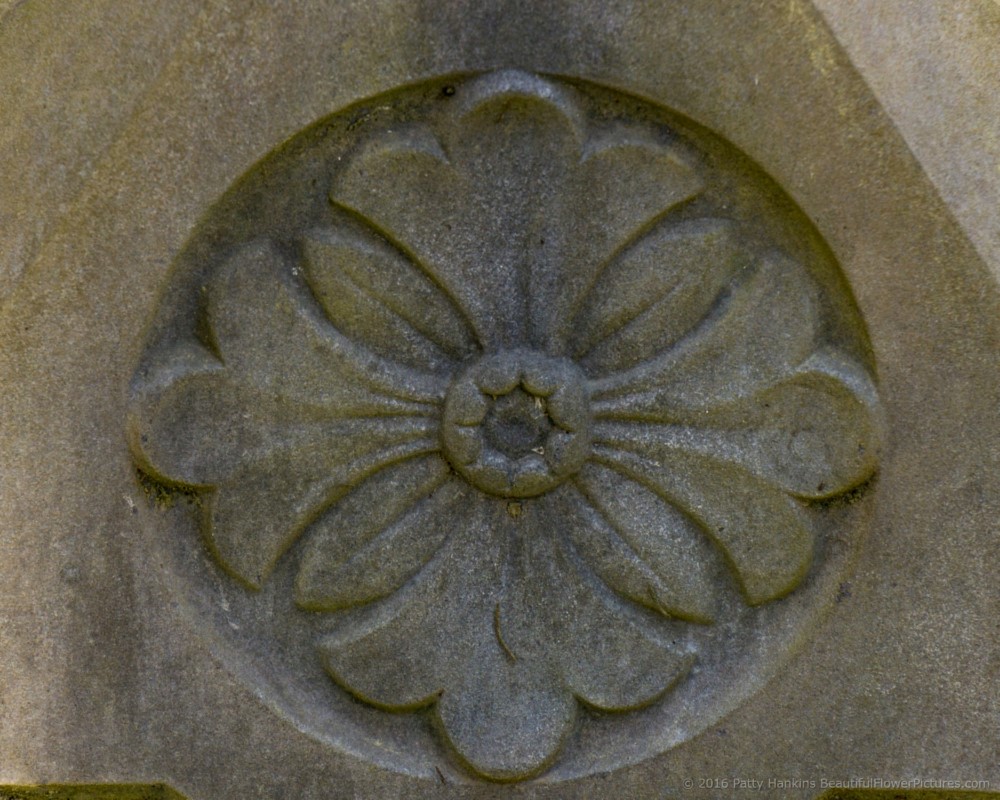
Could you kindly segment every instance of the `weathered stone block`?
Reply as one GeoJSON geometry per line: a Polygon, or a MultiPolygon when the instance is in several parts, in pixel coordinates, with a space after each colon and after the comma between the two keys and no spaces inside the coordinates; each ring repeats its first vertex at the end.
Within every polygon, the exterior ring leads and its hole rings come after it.
{"type": "MultiPolygon", "coordinates": [[[[99,2],[75,9],[33,1],[9,8],[0,27],[0,102],[13,110],[5,124],[0,337],[3,564],[0,777],[11,797],[280,797],[738,797],[745,793],[806,798],[1000,787],[997,489],[1000,326],[990,195],[961,196],[976,180],[933,146],[859,30],[856,11],[825,2],[693,3],[451,3],[155,4],[148,9],[99,2]]],[[[997,121],[968,152],[988,164],[997,121]]],[[[981,27],[996,24],[989,7],[969,4],[981,27]]]]}

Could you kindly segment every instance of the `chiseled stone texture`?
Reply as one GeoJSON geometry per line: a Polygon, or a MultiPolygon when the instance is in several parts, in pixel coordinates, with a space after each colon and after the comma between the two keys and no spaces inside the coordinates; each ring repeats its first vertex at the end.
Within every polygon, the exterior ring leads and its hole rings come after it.
{"type": "MultiPolygon", "coordinates": [[[[293,11],[268,2],[28,3],[0,6],[0,474],[0,783],[165,783],[194,800],[261,797],[741,797],[733,779],[789,782],[767,796],[818,797],[823,779],[984,780],[1000,791],[998,496],[1000,362],[996,193],[997,98],[981,88],[995,72],[995,4],[967,1],[953,17],[942,4],[687,1],[618,3],[301,2],[293,11]],[[535,508],[597,479],[591,457],[630,436],[599,416],[687,426],[698,400],[731,426],[770,431],[761,408],[719,412],[710,379],[733,369],[719,392],[774,362],[774,386],[825,387],[822,434],[780,452],[770,438],[697,445],[755,475],[756,495],[738,494],[744,472],[725,472],[696,497],[700,462],[687,455],[686,484],[665,469],[644,482],[672,502],[621,484],[615,518],[653,528],[686,513],[727,555],[702,574],[698,555],[645,595],[614,559],[583,558],[614,590],[627,619],[685,630],[714,621],[709,589],[731,580],[726,633],[627,652],[574,666],[565,628],[527,613],[538,600],[522,587],[515,616],[473,581],[478,544],[448,555],[474,609],[485,608],[494,666],[480,672],[454,666],[480,640],[447,590],[422,601],[424,610],[455,604],[450,660],[433,672],[406,661],[434,692],[468,678],[473,699],[498,686],[512,698],[500,720],[399,687],[348,664],[342,633],[322,615],[393,595],[388,576],[365,588],[372,568],[342,569],[336,538],[317,538],[300,562],[286,531],[254,502],[308,485],[316,465],[339,469],[337,448],[318,450],[313,463],[247,476],[228,517],[216,517],[228,467],[274,432],[241,419],[292,420],[283,395],[235,403],[212,382],[248,365],[252,389],[316,389],[310,421],[344,388],[311,384],[329,320],[365,350],[370,381],[384,378],[371,354],[409,361],[408,377],[385,379],[438,420],[426,467],[484,519],[481,542],[503,526],[524,531],[535,508]],[[523,229],[499,213],[450,236],[408,223],[411,208],[392,199],[418,196],[444,164],[496,188],[492,210],[521,179],[530,199],[556,203],[555,185],[483,155],[507,130],[513,152],[530,159],[562,132],[592,156],[595,131],[614,122],[611,142],[638,151],[615,165],[646,165],[633,198],[607,207],[635,211],[643,247],[681,240],[670,262],[712,261],[719,284],[701,301],[682,267],[676,297],[645,335],[623,325],[664,280],[624,252],[573,323],[605,351],[552,352],[546,318],[524,317],[503,289],[512,259],[462,264],[453,299],[491,298],[468,332],[441,320],[448,303],[418,276],[438,254],[484,241],[498,246],[523,229]],[[654,363],[658,332],[710,306],[723,324],[728,300],[742,308],[747,367],[698,355],[708,378],[643,384],[660,394],[601,405],[601,381],[617,367],[654,363]],[[352,265],[370,257],[399,271],[398,294],[370,282],[366,295],[444,341],[445,355],[353,314],[335,281],[349,239],[352,265]],[[511,94],[522,117],[434,115],[471,92],[473,112],[511,94]],[[806,308],[786,330],[740,294],[756,284],[784,309],[806,308]],[[703,199],[663,147],[681,130],[679,163],[699,176],[728,175],[703,199]],[[315,348],[296,358],[281,338],[296,319],[321,332],[315,348]],[[311,152],[307,126],[329,116],[331,143],[311,152]],[[734,491],[744,499],[740,534],[719,511],[734,491]],[[243,206],[219,199],[248,173],[247,195],[267,199],[243,206]],[[534,695],[496,675],[531,668],[534,695]],[[670,195],[684,218],[634,201],[670,195]],[[235,260],[209,258],[214,243],[232,240],[235,260]],[[471,125],[466,152],[442,133],[471,125]],[[783,372],[789,347],[812,372],[783,372]],[[329,639],[295,622],[311,612],[329,639]],[[752,524],[759,507],[776,516],[771,528],[752,524]],[[193,399],[186,386],[203,378],[210,389],[193,399]],[[258,518],[274,541],[246,534],[258,518]],[[739,233],[708,218],[730,215],[739,233]]],[[[544,270],[532,294],[558,306],[562,283],[544,270]]],[[[777,422],[809,425],[809,393],[777,422]]],[[[649,431],[627,447],[661,467],[649,431]]],[[[442,184],[441,210],[460,198],[466,184],[442,184]]],[[[580,532],[550,509],[545,530],[580,532]]],[[[569,144],[538,163],[555,176],[569,144]]],[[[528,552],[529,572],[552,556],[542,545],[528,552]]],[[[384,670],[394,654],[385,642],[370,651],[384,670]]],[[[613,214],[594,224],[594,243],[617,223],[613,214]]],[[[394,549],[388,561],[406,578],[411,565],[394,549]]],[[[364,522],[373,511],[348,507],[343,516],[364,522]]]]}

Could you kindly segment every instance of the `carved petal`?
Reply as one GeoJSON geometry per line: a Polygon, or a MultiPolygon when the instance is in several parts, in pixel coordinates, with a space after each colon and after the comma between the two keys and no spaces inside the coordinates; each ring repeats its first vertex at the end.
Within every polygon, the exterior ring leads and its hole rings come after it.
{"type": "Polygon", "coordinates": [[[586,561],[611,587],[634,600],[667,614],[696,622],[711,622],[715,609],[715,592],[711,567],[716,561],[710,545],[691,519],[639,484],[612,470],[596,465],[588,465],[577,477],[576,483],[596,513],[587,515],[587,524],[569,533],[586,561]],[[638,580],[637,569],[648,573],[644,580],[638,580]]]}
{"type": "Polygon", "coordinates": [[[380,419],[309,420],[295,414],[295,407],[282,406],[212,371],[180,378],[161,392],[148,394],[135,403],[130,420],[130,440],[141,465],[160,480],[215,489],[206,504],[206,537],[223,566],[254,588],[260,586],[278,559],[319,511],[369,474],[392,462],[438,450],[437,421],[418,417],[388,417],[380,419]]]}
{"type": "Polygon", "coordinates": [[[493,71],[465,84],[455,98],[451,116],[456,125],[449,128],[449,148],[462,145],[468,141],[467,131],[463,126],[471,119],[489,117],[491,113],[504,110],[511,100],[528,102],[542,115],[557,114],[563,118],[563,124],[578,132],[582,131],[583,123],[578,106],[563,87],[549,81],[539,75],[514,69],[493,71]]]}
{"type": "Polygon", "coordinates": [[[469,188],[463,224],[473,234],[469,239],[478,255],[477,283],[490,299],[494,314],[507,323],[503,341],[504,346],[543,345],[548,335],[547,323],[553,300],[561,292],[560,273],[564,261],[560,238],[564,233],[558,211],[575,176],[581,153],[583,130],[576,105],[565,90],[535,76],[513,70],[485,76],[462,89],[456,100],[456,120],[448,142],[449,155],[469,188]]]}
{"type": "Polygon", "coordinates": [[[390,709],[413,708],[430,702],[466,670],[467,662],[483,636],[493,642],[492,616],[501,589],[505,539],[494,534],[496,515],[490,513],[494,502],[459,482],[465,514],[450,516],[453,534],[415,579],[387,599],[345,612],[341,625],[319,644],[326,668],[337,681],[366,701],[390,709]]]}
{"type": "Polygon", "coordinates": [[[451,607],[442,608],[440,597],[443,576],[433,563],[417,576],[417,581],[381,602],[364,606],[353,613],[354,617],[340,623],[333,633],[323,638],[318,647],[324,667],[333,679],[357,697],[370,704],[393,711],[412,710],[431,704],[439,695],[449,678],[446,669],[449,644],[444,635],[444,626],[452,622],[467,622],[466,618],[449,614],[451,607]]]}
{"type": "Polygon", "coordinates": [[[325,664],[334,678],[365,700],[387,708],[412,708],[438,700],[436,711],[446,738],[475,772],[497,780],[521,779],[540,771],[555,757],[576,716],[574,695],[600,709],[617,710],[636,708],[657,698],[690,667],[689,658],[656,641],[630,616],[624,602],[615,598],[561,541],[561,529],[568,525],[557,503],[546,509],[551,497],[529,504],[517,520],[507,514],[505,504],[470,491],[460,502],[466,518],[419,576],[386,600],[347,611],[345,622],[320,644],[325,664]]]}
{"type": "Polygon", "coordinates": [[[215,372],[180,379],[159,395],[136,405],[130,424],[133,445],[142,464],[160,479],[214,488],[206,510],[206,538],[222,564],[235,575],[253,587],[260,585],[281,555],[317,513],[364,476],[393,461],[437,449],[435,422],[418,418],[308,422],[276,415],[265,398],[257,398],[215,372]]]}
{"type": "Polygon", "coordinates": [[[508,322],[504,345],[542,345],[547,340],[550,314],[556,297],[562,292],[561,275],[565,260],[562,238],[566,234],[559,212],[578,173],[583,131],[576,106],[566,91],[534,76],[514,71],[492,74],[472,84],[458,97],[460,114],[447,146],[453,163],[461,169],[470,189],[467,223],[474,226],[476,246],[480,251],[482,291],[489,292],[495,313],[508,322]]]}
{"type": "Polygon", "coordinates": [[[665,614],[692,613],[681,609],[668,588],[662,585],[659,577],[628,545],[596,510],[581,496],[562,498],[561,510],[565,523],[565,533],[572,546],[591,570],[611,589],[626,598],[665,614]]]}
{"type": "Polygon", "coordinates": [[[308,442],[283,450],[276,450],[245,464],[227,480],[220,483],[208,502],[206,533],[210,546],[225,567],[254,588],[259,587],[270,573],[278,559],[325,507],[335,502],[361,480],[392,463],[437,450],[437,442],[432,429],[421,431],[419,437],[408,431],[412,441],[403,441],[397,426],[380,421],[373,424],[356,424],[311,437],[308,442]]]}
{"type": "Polygon", "coordinates": [[[363,484],[315,525],[296,585],[296,595],[299,605],[310,610],[331,611],[384,597],[394,591],[430,559],[451,531],[459,500],[465,500],[461,485],[456,480],[445,484],[449,471],[443,458],[432,456],[381,472],[363,484]]]}
{"type": "Polygon", "coordinates": [[[205,524],[207,541],[227,569],[253,587],[259,586],[284,551],[321,510],[363,478],[389,463],[438,449],[436,404],[444,389],[442,380],[377,359],[338,334],[294,287],[282,256],[274,246],[260,244],[244,249],[221,268],[207,289],[207,335],[217,356],[194,343],[180,344],[156,374],[143,376],[135,388],[129,428],[132,445],[142,465],[161,480],[213,489],[207,500],[205,524]]]}
{"type": "Polygon", "coordinates": [[[553,328],[550,335],[550,348],[570,353],[576,345],[577,330],[573,320],[594,284],[613,259],[618,258],[650,230],[655,222],[702,191],[701,179],[668,146],[652,141],[623,125],[605,131],[589,143],[565,197],[561,212],[563,230],[568,233],[559,279],[559,292],[553,300],[553,328]]]}
{"type": "MultiPolygon", "coordinates": [[[[349,448],[353,429],[363,441],[372,441],[372,430],[386,428],[388,445],[435,435],[432,412],[416,405],[406,414],[393,399],[371,395],[369,402],[371,417],[341,418],[336,409],[291,403],[247,379],[240,380],[197,344],[180,346],[170,355],[165,356],[162,368],[135,389],[128,424],[130,442],[143,468],[162,481],[208,488],[230,479],[241,465],[257,461],[278,450],[295,450],[316,441],[343,440],[349,448]]],[[[335,445],[332,451],[339,452],[343,448],[335,445]]],[[[359,455],[369,448],[361,447],[359,455]]]]}
{"type": "Polygon", "coordinates": [[[207,499],[205,534],[209,544],[224,567],[252,587],[259,587],[273,568],[277,560],[322,508],[335,501],[352,485],[385,465],[437,449],[437,443],[431,426],[424,422],[422,430],[408,419],[403,426],[391,423],[340,425],[330,425],[290,437],[284,447],[260,452],[232,466],[224,477],[205,482],[214,486],[214,491],[207,499]]]}
{"type": "Polygon", "coordinates": [[[594,382],[595,415],[625,419],[669,421],[672,408],[703,408],[751,395],[794,371],[813,351],[818,320],[817,288],[798,265],[775,254],[739,276],[727,296],[689,334],[651,360],[623,372],[614,373],[594,382]]]}
{"type": "Polygon", "coordinates": [[[713,219],[697,219],[661,228],[618,256],[601,275],[577,318],[574,328],[580,333],[574,343],[576,354],[590,373],[600,375],[630,367],[653,356],[678,340],[705,318],[724,288],[752,259],[738,246],[732,222],[713,219]]]}
{"type": "Polygon", "coordinates": [[[731,565],[748,602],[758,604],[781,597],[795,588],[804,576],[812,561],[813,537],[801,508],[787,495],[738,467],[703,456],[677,450],[656,451],[656,461],[595,444],[595,459],[643,484],[691,516],[721,548],[731,565]]]}
{"type": "Polygon", "coordinates": [[[685,420],[686,425],[639,425],[632,423],[603,423],[596,427],[595,437],[602,442],[659,458],[665,450],[683,449],[736,464],[791,493],[804,498],[832,497],[863,482],[875,469],[881,438],[881,419],[874,387],[865,369],[835,353],[820,353],[807,360],[802,367],[776,385],[765,387],[752,396],[713,407],[670,412],[671,417],[685,420]]]}
{"type": "Polygon", "coordinates": [[[425,274],[402,253],[370,236],[364,239],[346,232],[317,231],[304,242],[306,273],[311,287],[337,329],[353,340],[366,343],[372,350],[419,369],[438,372],[453,370],[456,362],[466,359],[475,349],[474,334],[449,297],[425,274]]]}
{"type": "Polygon", "coordinates": [[[478,340],[485,345],[490,341],[490,298],[477,294],[474,286],[466,279],[467,265],[476,254],[456,225],[467,215],[467,189],[459,171],[451,165],[434,133],[421,125],[383,135],[368,142],[350,157],[345,167],[335,177],[330,194],[331,202],[336,206],[349,210],[419,265],[454,302],[473,326],[478,340]]]}
{"type": "Polygon", "coordinates": [[[205,487],[233,473],[247,453],[258,452],[275,443],[275,433],[266,422],[281,411],[273,403],[269,409],[260,393],[232,381],[220,363],[200,345],[192,343],[178,348],[165,357],[159,370],[134,389],[128,420],[128,433],[130,444],[144,470],[161,481],[205,487]],[[247,401],[255,413],[244,413],[247,401]]]}
{"type": "Polygon", "coordinates": [[[538,510],[542,516],[522,543],[520,571],[522,578],[510,600],[501,604],[497,622],[517,663],[536,660],[547,663],[577,697],[595,707],[608,711],[622,711],[640,707],[658,698],[688,671],[693,659],[653,640],[637,621],[630,619],[624,603],[613,596],[566,546],[565,542],[550,533],[567,524],[557,504],[544,503],[545,510],[538,510]]]}
{"type": "Polygon", "coordinates": [[[484,350],[492,350],[543,342],[534,305],[544,314],[558,280],[553,274],[559,253],[544,244],[553,221],[550,207],[563,196],[568,177],[580,158],[580,134],[574,106],[563,97],[564,92],[543,80],[517,72],[500,72],[463,86],[453,101],[453,113],[444,129],[448,138],[445,149],[428,128],[414,128],[372,141],[356,154],[336,177],[330,196],[335,204],[354,211],[423,266],[455,298],[471,320],[484,350]]]}
{"type": "Polygon", "coordinates": [[[537,661],[520,660],[514,663],[489,642],[482,642],[472,654],[466,669],[456,686],[445,690],[438,704],[437,711],[449,741],[472,770],[485,777],[500,781],[524,779],[542,770],[556,756],[575,719],[576,702],[572,694],[561,686],[557,676],[537,661]]]}
{"type": "Polygon", "coordinates": [[[507,582],[508,548],[515,532],[502,504],[466,489],[464,522],[429,565],[408,585],[384,601],[348,611],[346,620],[320,646],[326,668],[336,680],[367,702],[391,709],[411,709],[438,700],[435,711],[445,736],[469,767],[481,775],[499,780],[523,779],[543,768],[554,757],[574,719],[576,703],[548,662],[535,659],[512,660],[501,644],[496,618],[507,582]]]}
{"type": "Polygon", "coordinates": [[[437,404],[443,399],[448,379],[405,367],[369,351],[362,343],[352,341],[333,328],[306,288],[293,282],[288,260],[272,243],[260,242],[248,245],[218,269],[207,289],[207,322],[220,358],[232,373],[289,402],[330,409],[343,416],[383,412],[385,401],[372,402],[374,394],[394,398],[399,408],[413,410],[415,404],[437,404]]]}

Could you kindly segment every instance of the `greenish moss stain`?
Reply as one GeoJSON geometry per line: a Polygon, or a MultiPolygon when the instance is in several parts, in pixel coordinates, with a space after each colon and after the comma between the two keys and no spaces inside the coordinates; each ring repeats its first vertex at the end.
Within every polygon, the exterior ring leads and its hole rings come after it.
{"type": "Polygon", "coordinates": [[[0,800],[186,800],[185,797],[164,784],[49,784],[40,786],[0,786],[0,800]]]}
{"type": "MultiPolygon", "coordinates": [[[[138,467],[135,472],[138,485],[151,504],[160,509],[167,509],[171,507],[181,498],[198,507],[202,505],[202,497],[196,490],[179,486],[171,486],[159,481],[138,467]]],[[[6,800],[1,795],[0,800],[6,800]]]]}
{"type": "Polygon", "coordinates": [[[853,505],[861,501],[873,491],[878,481],[879,474],[877,470],[862,483],[847,491],[834,497],[811,501],[809,504],[814,507],[822,509],[837,508],[853,505]]]}

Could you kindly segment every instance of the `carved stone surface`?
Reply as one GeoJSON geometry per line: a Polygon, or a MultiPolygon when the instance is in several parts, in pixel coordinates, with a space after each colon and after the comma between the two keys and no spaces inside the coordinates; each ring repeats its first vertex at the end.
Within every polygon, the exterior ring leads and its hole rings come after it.
{"type": "MultiPolygon", "coordinates": [[[[261,590],[283,559],[292,562],[258,603],[246,596],[240,628],[260,628],[264,610],[292,596],[300,611],[269,616],[248,657],[270,647],[305,662],[286,681],[291,685],[321,668],[356,697],[379,708],[404,712],[433,707],[433,718],[464,765],[484,777],[521,780],[551,765],[572,737],[568,774],[608,768],[688,737],[764,676],[789,647],[780,628],[798,629],[844,567],[855,516],[830,501],[872,477],[880,441],[879,412],[862,325],[822,242],[774,186],[708,133],[628,96],[517,71],[500,71],[375,98],[314,126],[263,162],[208,216],[182,254],[134,387],[128,440],[147,479],[197,493],[204,538],[218,565],[250,590],[261,590]],[[585,714],[580,705],[603,713],[653,707],[635,730],[585,714]],[[303,627],[314,633],[319,660],[289,648],[303,627]],[[661,701],[680,684],[683,700],[661,701]],[[705,690],[715,680],[724,701],[705,690]]],[[[425,715],[398,727],[406,749],[443,757],[427,745],[425,715]]],[[[304,702],[327,737],[343,725],[314,709],[333,702],[314,693],[304,702]]],[[[150,533],[197,550],[193,531],[150,533]]]]}
{"type": "MultiPolygon", "coordinates": [[[[0,23],[0,97],[11,112],[0,155],[13,189],[0,189],[0,242],[11,264],[0,277],[0,527],[0,793],[158,791],[193,798],[537,798],[819,796],[877,797],[878,780],[969,781],[996,790],[997,560],[1000,310],[987,230],[969,242],[887,116],[809,2],[441,3],[150,4],[142,12],[100,0],[74,13],[28,0],[0,23]],[[17,161],[32,138],[60,170],[17,161]]],[[[958,186],[943,160],[926,169],[950,193],[958,186]]],[[[961,222],[983,218],[963,200],[961,222]]]]}

